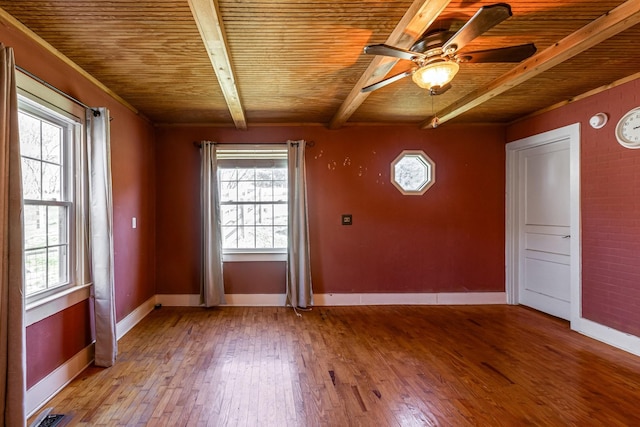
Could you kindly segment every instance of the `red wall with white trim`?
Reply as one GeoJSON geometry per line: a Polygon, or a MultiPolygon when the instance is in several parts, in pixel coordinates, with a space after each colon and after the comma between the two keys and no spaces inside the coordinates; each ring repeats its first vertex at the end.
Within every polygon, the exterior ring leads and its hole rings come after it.
{"type": "MultiPolygon", "coordinates": [[[[111,112],[111,144],[113,185],[116,313],[117,321],[121,320],[155,294],[155,241],[154,130],[149,122],[126,107],[11,26],[0,22],[0,41],[14,50],[16,64],[68,94],[91,106],[106,106],[111,112]],[[139,225],[135,230],[131,228],[131,217],[136,217],[139,225]]],[[[26,331],[27,347],[27,383],[29,388],[92,342],[89,314],[92,303],[89,299],[28,327],[26,331]]]]}
{"type": "MultiPolygon", "coordinates": [[[[432,130],[420,130],[414,127],[356,126],[331,131],[318,126],[296,127],[277,126],[253,127],[246,131],[212,127],[171,127],[158,129],[156,154],[157,214],[157,294],[198,294],[199,260],[199,152],[192,142],[206,139],[226,143],[284,142],[289,139],[304,139],[315,143],[306,151],[312,271],[315,293],[470,292],[504,291],[504,129],[499,126],[450,126],[432,130]],[[405,149],[421,149],[436,163],[436,183],[423,196],[403,196],[390,182],[390,163],[405,149]],[[353,214],[353,226],[341,226],[341,214],[353,214]]],[[[264,265],[254,270],[249,263],[225,263],[226,270],[243,270],[242,278],[226,273],[228,293],[284,293],[284,263],[280,263],[280,272],[263,275],[264,265]]]]}
{"type": "Polygon", "coordinates": [[[574,123],[580,123],[581,133],[581,215],[582,237],[582,317],[636,336],[640,336],[640,150],[627,149],[618,144],[615,138],[615,126],[625,112],[640,105],[640,80],[636,80],[512,125],[507,130],[507,140],[512,141],[574,123]],[[609,114],[609,122],[602,129],[592,129],[589,124],[589,118],[600,111],[609,114]]]}

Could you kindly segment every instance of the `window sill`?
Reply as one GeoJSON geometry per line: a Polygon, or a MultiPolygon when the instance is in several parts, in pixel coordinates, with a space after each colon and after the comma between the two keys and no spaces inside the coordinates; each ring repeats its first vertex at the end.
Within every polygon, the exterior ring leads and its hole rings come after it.
{"type": "Polygon", "coordinates": [[[29,326],[68,308],[91,297],[91,288],[92,284],[86,284],[72,287],[63,291],[39,300],[33,302],[26,305],[25,310],[25,325],[29,326]]]}
{"type": "Polygon", "coordinates": [[[269,253],[261,252],[263,253],[253,252],[234,252],[232,253],[227,253],[223,254],[223,262],[274,262],[272,261],[281,262],[287,262],[287,252],[273,252],[269,253]]]}

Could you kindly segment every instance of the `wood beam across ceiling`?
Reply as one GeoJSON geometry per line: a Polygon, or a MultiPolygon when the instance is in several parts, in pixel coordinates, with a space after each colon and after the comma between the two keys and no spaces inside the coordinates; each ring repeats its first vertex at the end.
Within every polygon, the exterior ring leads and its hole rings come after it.
{"type": "Polygon", "coordinates": [[[538,75],[635,25],[640,23],[640,0],[627,0],[626,2],[595,20],[539,53],[522,62],[508,72],[486,85],[466,95],[432,117],[422,122],[420,128],[433,128],[434,118],[437,118],[437,125],[444,123],[476,107],[498,95],[538,75]]]}
{"type": "Polygon", "coordinates": [[[235,76],[227,44],[223,23],[215,0],[189,0],[189,5],[212,65],[232,118],[237,129],[247,129],[247,122],[236,84],[235,76]]]}
{"type": "MultiPolygon", "coordinates": [[[[386,44],[406,49],[411,47],[438,17],[452,0],[415,0],[384,44],[386,44]]],[[[370,93],[362,93],[361,89],[384,78],[397,62],[399,59],[381,56],[376,56],[355,85],[332,119],[329,125],[330,130],[340,128],[368,97],[370,93]]]]}

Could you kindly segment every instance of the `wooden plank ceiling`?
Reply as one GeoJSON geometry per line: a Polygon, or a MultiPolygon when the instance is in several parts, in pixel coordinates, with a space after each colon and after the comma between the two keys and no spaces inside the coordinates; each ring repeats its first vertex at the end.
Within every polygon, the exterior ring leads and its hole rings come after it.
{"type": "MultiPolygon", "coordinates": [[[[522,64],[462,64],[449,92],[433,97],[406,78],[363,96],[359,88],[406,69],[410,61],[363,55],[364,45],[384,42],[408,48],[426,27],[459,29],[481,6],[496,2],[436,0],[395,1],[229,0],[52,0],[48,1],[0,0],[0,7],[158,125],[173,124],[208,124],[244,127],[261,124],[315,123],[335,128],[354,123],[374,123],[427,125],[434,114],[452,122],[509,122],[625,78],[636,77],[640,69],[640,1],[631,0],[510,1],[513,16],[472,41],[465,50],[479,50],[535,42],[538,53],[522,64]]],[[[40,70],[29,68],[29,61],[17,55],[16,62],[37,76],[40,70]]]]}

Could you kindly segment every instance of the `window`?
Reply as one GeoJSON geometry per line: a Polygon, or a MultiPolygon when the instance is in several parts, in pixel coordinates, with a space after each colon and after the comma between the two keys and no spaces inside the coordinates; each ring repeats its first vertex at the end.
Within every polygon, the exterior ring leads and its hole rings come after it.
{"type": "Polygon", "coordinates": [[[21,147],[24,212],[24,255],[25,289],[26,297],[31,299],[49,295],[73,284],[76,274],[76,261],[78,257],[76,253],[76,190],[74,169],[75,145],[79,137],[80,123],[26,96],[21,93],[19,100],[19,130],[21,147]]]}
{"type": "Polygon", "coordinates": [[[435,164],[425,153],[419,150],[405,150],[391,163],[391,181],[404,195],[422,195],[435,183],[435,164]]]}
{"type": "Polygon", "coordinates": [[[288,230],[287,223],[288,215],[287,152],[285,148],[266,147],[247,149],[232,149],[221,147],[217,149],[220,194],[220,201],[222,244],[225,253],[250,252],[284,252],[288,244],[288,230]]]}

